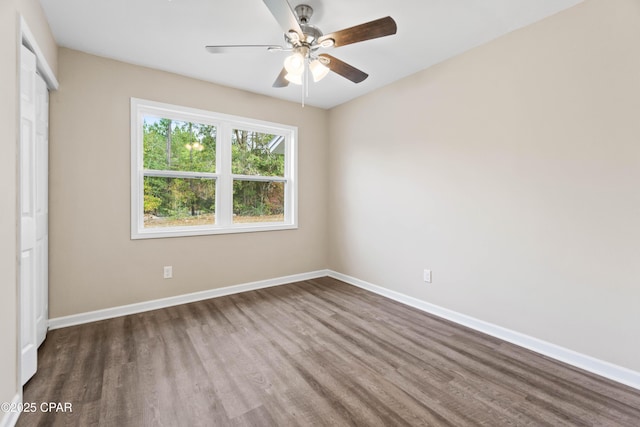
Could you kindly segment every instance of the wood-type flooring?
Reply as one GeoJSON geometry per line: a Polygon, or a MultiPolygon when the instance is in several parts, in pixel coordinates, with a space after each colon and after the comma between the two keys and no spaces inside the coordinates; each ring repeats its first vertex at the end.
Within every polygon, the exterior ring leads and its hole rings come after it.
{"type": "Polygon", "coordinates": [[[640,392],[433,316],[331,278],[321,278],[51,331],[39,351],[39,370],[25,388],[24,403],[35,403],[39,410],[21,415],[17,426],[188,426],[422,426],[640,426],[640,392]],[[72,412],[40,411],[43,402],[71,404],[72,412]]]}

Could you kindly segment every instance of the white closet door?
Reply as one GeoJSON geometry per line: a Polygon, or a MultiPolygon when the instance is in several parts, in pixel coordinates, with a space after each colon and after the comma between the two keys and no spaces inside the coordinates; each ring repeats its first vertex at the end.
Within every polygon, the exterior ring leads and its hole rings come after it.
{"type": "Polygon", "coordinates": [[[36,321],[37,343],[39,347],[46,337],[48,325],[48,140],[49,94],[47,86],[41,75],[36,75],[36,116],[35,179],[36,203],[35,207],[36,221],[36,282],[35,286],[36,294],[36,321]]]}
{"type": "Polygon", "coordinates": [[[21,355],[21,381],[23,385],[36,373],[37,365],[36,300],[37,267],[36,254],[36,230],[37,226],[36,211],[36,100],[36,58],[34,54],[22,45],[21,51],[20,98],[20,213],[21,232],[20,251],[20,287],[21,339],[20,343],[21,355]]]}

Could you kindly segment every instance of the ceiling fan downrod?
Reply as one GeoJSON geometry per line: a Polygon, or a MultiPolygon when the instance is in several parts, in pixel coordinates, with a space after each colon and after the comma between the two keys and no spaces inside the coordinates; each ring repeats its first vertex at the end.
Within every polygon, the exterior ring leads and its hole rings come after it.
{"type": "Polygon", "coordinates": [[[305,4],[301,4],[296,6],[294,10],[296,13],[298,17],[299,22],[302,24],[307,24],[313,14],[313,8],[310,6],[305,4]]]}

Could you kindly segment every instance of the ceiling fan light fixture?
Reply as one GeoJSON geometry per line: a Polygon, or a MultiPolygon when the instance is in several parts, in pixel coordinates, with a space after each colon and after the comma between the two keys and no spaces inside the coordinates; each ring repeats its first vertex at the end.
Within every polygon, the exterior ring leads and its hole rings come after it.
{"type": "Polygon", "coordinates": [[[323,64],[320,60],[316,59],[310,63],[309,68],[313,77],[314,82],[318,82],[324,78],[329,73],[330,69],[323,64]]]}
{"type": "Polygon", "coordinates": [[[291,83],[298,85],[302,85],[302,73],[298,74],[295,74],[289,73],[285,75],[285,79],[291,83]]]}
{"type": "Polygon", "coordinates": [[[286,58],[284,62],[284,66],[286,70],[287,70],[289,74],[300,75],[304,72],[304,66],[305,58],[300,52],[296,52],[286,58]]]}

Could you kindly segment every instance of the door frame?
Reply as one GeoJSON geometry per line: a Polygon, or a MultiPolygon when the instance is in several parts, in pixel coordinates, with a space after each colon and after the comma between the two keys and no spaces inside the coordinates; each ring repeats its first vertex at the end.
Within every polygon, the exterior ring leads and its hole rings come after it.
{"type": "MultiPolygon", "coordinates": [[[[36,70],[43,78],[49,91],[57,90],[59,86],[57,79],[35,37],[22,15],[19,15],[19,21],[20,36],[18,39],[17,51],[20,52],[23,45],[33,52],[36,57],[36,70]]],[[[21,358],[22,348],[22,330],[21,309],[22,303],[21,296],[21,267],[19,263],[16,267],[17,277],[17,281],[16,285],[17,289],[17,337],[18,341],[17,350],[17,384],[22,384],[21,378],[22,372],[22,362],[21,358]]],[[[21,227],[17,227],[16,243],[21,247],[21,227]]],[[[20,195],[21,181],[18,173],[16,192],[20,195]]],[[[23,387],[20,386],[19,404],[23,402],[23,387]]],[[[17,213],[17,217],[20,218],[20,211],[21,207],[19,203],[16,207],[17,213]]],[[[20,128],[22,127],[18,126],[18,141],[21,141],[20,128]]],[[[21,67],[21,61],[18,61],[17,67],[21,67]]],[[[16,164],[20,166],[20,159],[16,164]]],[[[18,111],[20,111],[20,105],[18,105],[18,111]]]]}
{"type": "Polygon", "coordinates": [[[23,16],[20,16],[20,28],[21,36],[19,42],[18,48],[22,45],[26,46],[36,55],[37,67],[38,72],[41,74],[46,83],[49,90],[52,91],[59,89],[59,84],[55,75],[38,44],[35,37],[29,28],[23,16]]]}

